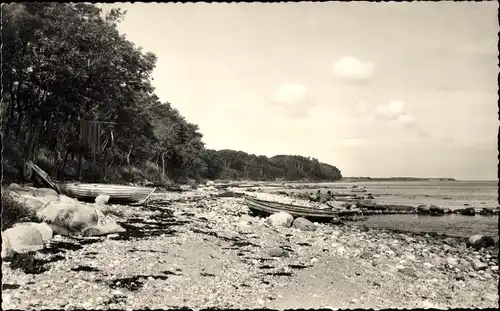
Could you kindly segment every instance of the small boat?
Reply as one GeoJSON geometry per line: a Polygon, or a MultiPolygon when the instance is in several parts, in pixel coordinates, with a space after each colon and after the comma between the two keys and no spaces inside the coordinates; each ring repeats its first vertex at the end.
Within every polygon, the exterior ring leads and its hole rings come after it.
{"type": "Polygon", "coordinates": [[[141,187],[113,184],[103,184],[81,183],[57,183],[57,187],[62,194],[75,198],[82,201],[94,201],[97,196],[102,195],[110,195],[109,203],[127,203],[131,205],[139,205],[145,203],[156,189],[157,188],[141,187]]]}
{"type": "Polygon", "coordinates": [[[125,185],[92,183],[66,182],[56,182],[51,179],[50,176],[35,164],[31,162],[25,162],[24,175],[27,180],[34,178],[36,178],[44,185],[53,189],[58,193],[83,201],[94,201],[97,196],[102,195],[110,195],[108,202],[113,203],[118,203],[134,205],[139,205],[145,203],[156,189],[157,188],[129,186],[125,185]]]}
{"type": "Polygon", "coordinates": [[[268,215],[281,212],[285,212],[295,217],[303,217],[311,220],[320,221],[329,221],[333,219],[336,219],[340,216],[345,216],[343,211],[339,211],[339,212],[327,209],[319,209],[311,207],[287,204],[275,202],[271,202],[248,197],[245,200],[245,202],[251,211],[256,214],[261,214],[268,215]]]}

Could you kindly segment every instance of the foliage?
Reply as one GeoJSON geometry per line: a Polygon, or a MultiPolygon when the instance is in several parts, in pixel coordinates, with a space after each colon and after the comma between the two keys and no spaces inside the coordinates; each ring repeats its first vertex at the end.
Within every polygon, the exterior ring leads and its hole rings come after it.
{"type": "Polygon", "coordinates": [[[269,158],[246,153],[241,151],[227,150],[221,150],[219,151],[207,149],[202,151],[201,156],[203,163],[201,173],[204,177],[209,179],[252,180],[303,180],[316,181],[337,180],[342,178],[341,173],[339,169],[334,166],[320,162],[315,158],[287,155],[279,155],[269,158]]]}
{"type": "Polygon", "coordinates": [[[37,218],[34,212],[20,203],[13,199],[11,191],[7,189],[2,188],[1,201],[1,206],[2,212],[1,223],[2,231],[3,231],[9,228],[14,224],[22,220],[28,221],[37,218]]]}
{"type": "Polygon", "coordinates": [[[124,17],[124,12],[114,9],[105,14],[92,3],[26,3],[3,4],[2,37],[3,66],[1,119],[1,128],[4,140],[4,155],[9,173],[21,175],[24,161],[33,160],[56,179],[114,182],[155,182],[186,181],[190,179],[291,179],[331,180],[340,178],[340,170],[312,159],[296,156],[278,156],[271,158],[246,154],[240,151],[224,150],[218,151],[205,149],[198,126],[189,122],[169,103],[160,102],[151,83],[151,76],[156,64],[156,55],[143,51],[118,32],[117,25],[124,17]],[[99,121],[102,126],[97,128],[99,140],[89,145],[85,139],[90,122],[99,121]]]}

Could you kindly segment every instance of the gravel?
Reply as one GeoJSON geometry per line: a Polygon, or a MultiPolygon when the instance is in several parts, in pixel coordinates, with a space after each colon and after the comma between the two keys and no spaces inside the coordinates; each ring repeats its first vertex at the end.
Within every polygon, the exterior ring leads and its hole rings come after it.
{"type": "MultiPolygon", "coordinates": [[[[71,238],[56,236],[49,247],[32,255],[38,261],[31,261],[47,269],[39,274],[25,273],[22,268],[13,269],[13,263],[2,263],[3,280],[2,305],[3,309],[56,308],[118,309],[187,307],[196,309],[209,307],[232,308],[415,308],[424,307],[443,308],[498,307],[498,253],[490,248],[475,251],[465,247],[466,241],[453,238],[435,237],[377,229],[363,231],[354,226],[340,226],[317,223],[315,231],[304,231],[291,227],[273,227],[260,217],[248,218],[249,211],[241,197],[217,197],[214,189],[178,193],[156,193],[148,206],[106,206],[107,216],[122,224],[129,232],[98,238],[71,238]]],[[[289,198],[251,192],[263,199],[280,198],[284,201],[289,198]]],[[[235,188],[229,191],[244,192],[235,188]]]]}

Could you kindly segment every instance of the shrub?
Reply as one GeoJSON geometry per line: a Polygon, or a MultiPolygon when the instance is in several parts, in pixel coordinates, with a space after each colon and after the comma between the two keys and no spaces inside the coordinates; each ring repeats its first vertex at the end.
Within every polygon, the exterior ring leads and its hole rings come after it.
{"type": "Polygon", "coordinates": [[[2,206],[1,208],[2,212],[1,223],[3,231],[13,226],[14,224],[23,220],[35,220],[36,214],[32,211],[31,211],[22,204],[18,202],[13,199],[11,191],[6,189],[2,189],[2,196],[1,200],[2,206]]]}

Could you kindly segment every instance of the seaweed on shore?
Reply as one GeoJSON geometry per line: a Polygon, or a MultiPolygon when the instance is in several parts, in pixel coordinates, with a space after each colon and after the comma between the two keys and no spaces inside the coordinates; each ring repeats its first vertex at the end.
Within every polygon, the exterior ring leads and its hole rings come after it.
{"type": "Polygon", "coordinates": [[[131,291],[137,291],[143,287],[144,283],[141,279],[147,279],[149,278],[165,280],[169,277],[165,275],[135,275],[135,276],[123,278],[118,278],[107,281],[109,287],[114,289],[121,288],[131,291]]]}
{"type": "Polygon", "coordinates": [[[46,264],[57,261],[64,260],[65,258],[64,256],[60,255],[49,256],[48,258],[44,259],[40,259],[36,258],[36,252],[18,253],[15,252],[11,260],[10,267],[13,269],[21,269],[24,273],[29,274],[40,274],[49,270],[46,264]]]}
{"type": "MultiPolygon", "coordinates": [[[[126,231],[118,234],[117,236],[110,238],[116,240],[122,240],[141,239],[165,235],[173,235],[177,232],[172,227],[183,225],[189,223],[189,221],[183,221],[176,219],[173,215],[173,210],[165,208],[165,206],[160,206],[157,201],[155,204],[148,204],[144,207],[146,210],[156,212],[156,214],[152,215],[149,220],[137,217],[129,218],[123,222],[118,222],[126,231]]],[[[164,204],[166,202],[160,202],[164,204]]],[[[166,206],[170,204],[169,202],[166,206]]]]}

